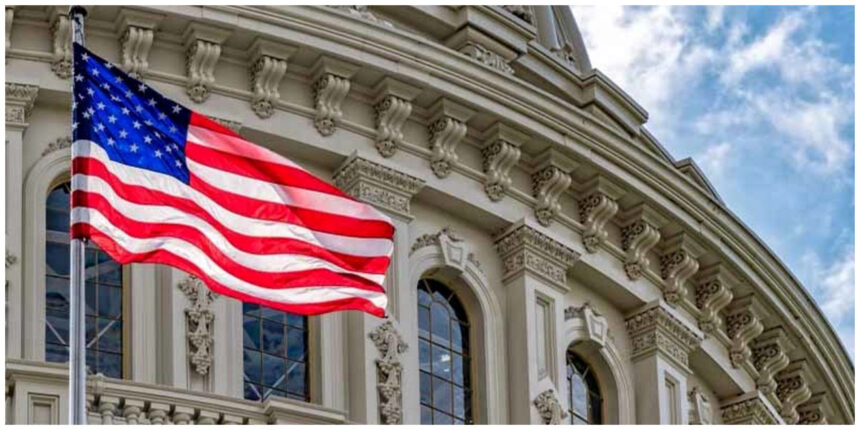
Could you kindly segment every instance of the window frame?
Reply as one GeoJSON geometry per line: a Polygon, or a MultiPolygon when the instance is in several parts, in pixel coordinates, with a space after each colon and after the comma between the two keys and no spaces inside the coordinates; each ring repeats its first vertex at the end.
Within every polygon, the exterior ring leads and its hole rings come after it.
{"type": "Polygon", "coordinates": [[[573,423],[575,418],[585,421],[587,425],[601,425],[606,423],[607,406],[602,383],[600,380],[599,373],[592,364],[585,359],[582,355],[568,348],[566,355],[566,376],[568,387],[567,394],[568,406],[567,411],[570,416],[570,425],[582,425],[573,423]],[[599,401],[600,409],[597,419],[586,417],[584,418],[575,412],[573,401],[573,379],[570,373],[572,367],[575,374],[579,376],[586,390],[586,415],[592,414],[592,395],[596,395],[599,401]],[[576,360],[585,365],[585,371],[581,372],[578,370],[572,359],[576,360]],[[591,387],[586,376],[592,376],[595,387],[591,387]]]}

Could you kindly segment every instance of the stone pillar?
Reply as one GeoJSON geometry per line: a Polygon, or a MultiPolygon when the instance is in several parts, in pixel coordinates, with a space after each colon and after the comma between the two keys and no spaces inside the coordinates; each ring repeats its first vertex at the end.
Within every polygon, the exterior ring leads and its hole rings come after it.
{"type": "MultiPolygon", "coordinates": [[[[424,184],[422,180],[355,155],[346,160],[334,174],[334,183],[348,194],[381,210],[392,219],[395,226],[394,249],[385,287],[389,298],[388,319],[395,322],[394,330],[407,339],[417,338],[417,328],[412,321],[405,321],[401,316],[413,314],[408,307],[415,288],[409,284],[409,269],[408,265],[409,245],[410,202],[412,197],[420,191],[424,184]]],[[[350,420],[370,424],[390,421],[390,405],[383,413],[379,399],[377,361],[380,353],[370,335],[383,321],[366,313],[350,312],[346,319],[350,420]]],[[[403,368],[401,386],[409,389],[402,389],[402,404],[419,405],[419,385],[417,345],[407,345],[405,353],[400,355],[400,361],[403,368]]],[[[420,419],[417,408],[403,408],[402,423],[418,423],[420,419]]]]}
{"type": "Polygon", "coordinates": [[[687,379],[692,373],[688,366],[688,354],[700,346],[703,336],[698,329],[684,321],[682,317],[662,300],[657,300],[646,305],[627,317],[626,324],[632,343],[632,352],[631,357],[634,364],[637,423],[644,424],[688,424],[687,379]]]}
{"type": "Polygon", "coordinates": [[[23,166],[23,138],[28,126],[29,115],[34,105],[39,90],[36,86],[6,82],[6,142],[5,146],[6,164],[6,223],[5,227],[6,249],[6,358],[22,358],[22,325],[21,310],[23,306],[22,299],[22,269],[21,258],[22,254],[23,208],[22,200],[24,175],[23,166]],[[10,326],[9,321],[13,322],[10,326]]]}
{"type": "Polygon", "coordinates": [[[496,248],[503,262],[504,272],[503,280],[507,293],[507,324],[509,408],[509,424],[559,423],[566,414],[558,401],[565,363],[561,343],[564,318],[563,297],[568,291],[566,272],[579,260],[579,254],[563,244],[543,234],[522,220],[509,228],[496,238],[496,248]]]}

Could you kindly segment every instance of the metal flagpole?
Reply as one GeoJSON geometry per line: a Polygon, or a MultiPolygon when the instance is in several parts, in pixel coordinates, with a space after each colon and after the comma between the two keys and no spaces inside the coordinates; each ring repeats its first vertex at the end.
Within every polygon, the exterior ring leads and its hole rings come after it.
{"type": "MultiPolygon", "coordinates": [[[[81,239],[72,239],[70,248],[71,270],[70,293],[70,317],[69,363],[70,367],[69,384],[69,424],[86,424],[86,355],[85,332],[85,312],[84,263],[85,241],[81,239]]],[[[78,6],[70,6],[69,15],[72,27],[72,41],[84,45],[84,19],[87,13],[85,8],[78,6]]],[[[75,145],[70,146],[73,158],[75,145]]],[[[74,90],[71,96],[74,102],[74,90]]]]}

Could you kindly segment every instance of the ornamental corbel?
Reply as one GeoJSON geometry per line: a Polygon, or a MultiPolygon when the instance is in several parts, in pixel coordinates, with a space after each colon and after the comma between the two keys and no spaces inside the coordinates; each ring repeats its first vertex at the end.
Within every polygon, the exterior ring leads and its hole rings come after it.
{"type": "Polygon", "coordinates": [[[120,35],[121,59],[121,65],[123,70],[135,79],[141,79],[146,75],[149,66],[148,59],[150,50],[153,43],[155,30],[165,15],[156,14],[130,9],[121,9],[115,21],[116,26],[120,35]]]}
{"type": "Polygon", "coordinates": [[[576,162],[552,148],[548,148],[536,158],[535,168],[532,174],[533,195],[536,200],[534,211],[535,217],[541,225],[549,226],[555,217],[561,209],[559,198],[563,192],[569,188],[572,182],[571,173],[578,166],[576,162]]]}
{"type": "Polygon", "coordinates": [[[567,418],[568,414],[561,405],[553,389],[547,389],[539,394],[533,401],[533,403],[538,411],[543,424],[550,425],[554,425],[563,424],[564,419],[567,418]]]}
{"type": "Polygon", "coordinates": [[[625,255],[624,270],[629,279],[637,280],[643,275],[649,264],[648,253],[660,240],[661,236],[660,229],[666,224],[666,219],[644,202],[631,207],[620,214],[618,218],[622,236],[621,245],[625,255]]]}
{"type": "Polygon", "coordinates": [[[790,363],[788,367],[776,375],[777,388],[776,389],[776,395],[781,403],[780,410],[780,414],[787,424],[796,424],[800,418],[797,407],[811,398],[812,394],[808,384],[807,367],[807,363],[803,358],[790,363]]]}
{"type": "Polygon", "coordinates": [[[369,338],[373,341],[379,353],[376,363],[378,375],[377,380],[377,387],[380,398],[379,406],[381,415],[386,425],[402,424],[402,369],[401,356],[407,349],[407,345],[390,320],[386,322],[378,326],[369,334],[369,338]]]}
{"type": "Polygon", "coordinates": [[[349,63],[329,57],[323,56],[312,66],[314,105],[316,112],[314,122],[315,127],[321,135],[326,136],[332,135],[343,115],[341,106],[350,89],[350,79],[359,68],[349,63]]]}
{"type": "Polygon", "coordinates": [[[751,359],[750,342],[761,334],[764,328],[759,315],[763,315],[763,311],[760,305],[752,294],[734,300],[727,308],[725,312],[725,322],[727,335],[730,340],[729,353],[733,367],[740,368],[751,359]]]}
{"type": "Polygon", "coordinates": [[[230,35],[230,31],[197,23],[192,23],[186,29],[184,35],[186,54],[186,71],[187,75],[186,92],[190,99],[197,103],[202,103],[209,97],[210,91],[215,82],[215,68],[221,52],[221,46],[230,35]]]}
{"type": "Polygon", "coordinates": [[[29,116],[33,108],[40,87],[31,85],[6,82],[5,86],[6,102],[6,122],[7,126],[13,125],[20,127],[26,127],[29,116]]]}
{"type": "Polygon", "coordinates": [[[251,86],[252,94],[251,107],[257,116],[264,119],[273,116],[275,103],[280,99],[279,87],[288,67],[288,61],[297,48],[287,46],[260,38],[257,38],[251,47],[251,86]]]}
{"type": "Polygon", "coordinates": [[[569,292],[566,274],[579,259],[580,255],[565,245],[538,231],[521,220],[498,235],[495,241],[496,250],[503,262],[503,282],[507,282],[511,279],[524,274],[532,274],[547,281],[549,285],[564,293],[569,292]]]}
{"type": "Polygon", "coordinates": [[[528,136],[498,121],[484,133],[484,145],[481,151],[482,159],[482,168],[485,174],[484,189],[491,201],[500,201],[512,184],[510,173],[512,167],[519,161],[521,153],[520,146],[527,141],[528,136]]]}
{"type": "Polygon", "coordinates": [[[686,233],[681,232],[667,239],[662,248],[662,253],[660,258],[662,285],[665,300],[672,306],[677,306],[687,295],[687,280],[693,276],[699,269],[698,255],[702,254],[701,250],[686,233]]]}
{"type": "Polygon", "coordinates": [[[598,251],[599,247],[606,239],[608,235],[606,224],[618,211],[617,200],[625,193],[622,189],[604,177],[598,175],[586,182],[581,190],[582,197],[578,202],[580,221],[583,225],[582,241],[584,246],[589,253],[594,253],[598,251]]]}
{"type": "Polygon", "coordinates": [[[696,307],[700,312],[698,319],[699,328],[706,333],[716,333],[720,326],[720,311],[730,303],[733,297],[730,285],[735,283],[726,269],[719,263],[702,270],[698,275],[695,287],[695,303],[696,307]]]}
{"type": "Polygon", "coordinates": [[[72,62],[71,35],[70,36],[71,28],[70,20],[68,16],[68,8],[64,8],[50,7],[49,13],[53,15],[51,27],[52,43],[51,69],[60,79],[67,79],[71,76],[72,68],[72,62]],[[61,9],[66,9],[64,13],[61,9]]]}
{"type": "Polygon", "coordinates": [[[185,308],[186,320],[186,329],[190,352],[189,359],[195,370],[198,374],[204,376],[208,374],[213,360],[213,344],[214,314],[209,307],[218,295],[210,290],[200,279],[190,274],[188,277],[178,284],[178,288],[183,292],[190,305],[185,308]]]}
{"type": "Polygon", "coordinates": [[[813,424],[823,425],[828,423],[826,416],[827,405],[826,402],[826,393],[822,392],[819,392],[812,395],[808,401],[800,405],[797,409],[799,416],[798,424],[808,425],[813,424]]]}
{"type": "Polygon", "coordinates": [[[661,354],[674,362],[683,369],[688,369],[689,362],[688,357],[690,353],[699,347],[703,339],[702,334],[694,327],[690,325],[670,307],[660,300],[655,300],[626,317],[625,323],[632,342],[632,349],[631,358],[635,361],[656,354],[661,354]]]}
{"type": "Polygon", "coordinates": [[[393,213],[406,217],[410,217],[410,202],[413,196],[419,192],[425,184],[423,180],[357,156],[353,153],[335,172],[333,180],[336,186],[352,197],[393,213]]]}
{"type": "Polygon", "coordinates": [[[374,88],[375,97],[374,105],[376,124],[376,148],[381,155],[387,158],[393,156],[403,141],[403,135],[402,128],[412,111],[412,100],[420,93],[421,89],[389,77],[384,77],[374,88]]]}
{"type": "Polygon", "coordinates": [[[449,99],[441,98],[430,108],[431,118],[428,128],[430,138],[429,147],[431,152],[430,159],[431,170],[438,178],[444,178],[449,175],[453,166],[459,160],[455,150],[465,136],[468,130],[466,123],[474,115],[474,111],[449,99]]]}
{"type": "Polygon", "coordinates": [[[778,327],[774,327],[763,332],[754,342],[751,347],[751,357],[753,365],[758,373],[758,377],[756,381],[757,388],[765,395],[769,395],[775,392],[777,385],[775,375],[786,368],[789,364],[789,358],[787,354],[789,341],[782,328],[778,327]]]}

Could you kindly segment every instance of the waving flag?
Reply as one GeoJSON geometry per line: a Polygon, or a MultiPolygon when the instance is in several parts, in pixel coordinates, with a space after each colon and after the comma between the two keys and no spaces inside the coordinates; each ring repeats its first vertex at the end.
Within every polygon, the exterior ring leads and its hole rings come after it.
{"type": "Polygon", "coordinates": [[[144,262],[171,265],[199,277],[216,293],[294,313],[310,315],[339,310],[359,310],[384,317],[387,299],[383,285],[393,247],[394,224],[372,206],[361,203],[281,156],[246,141],[220,124],[171,100],[75,43],[74,48],[72,199],[72,238],[89,238],[120,263],[144,262]]]}

